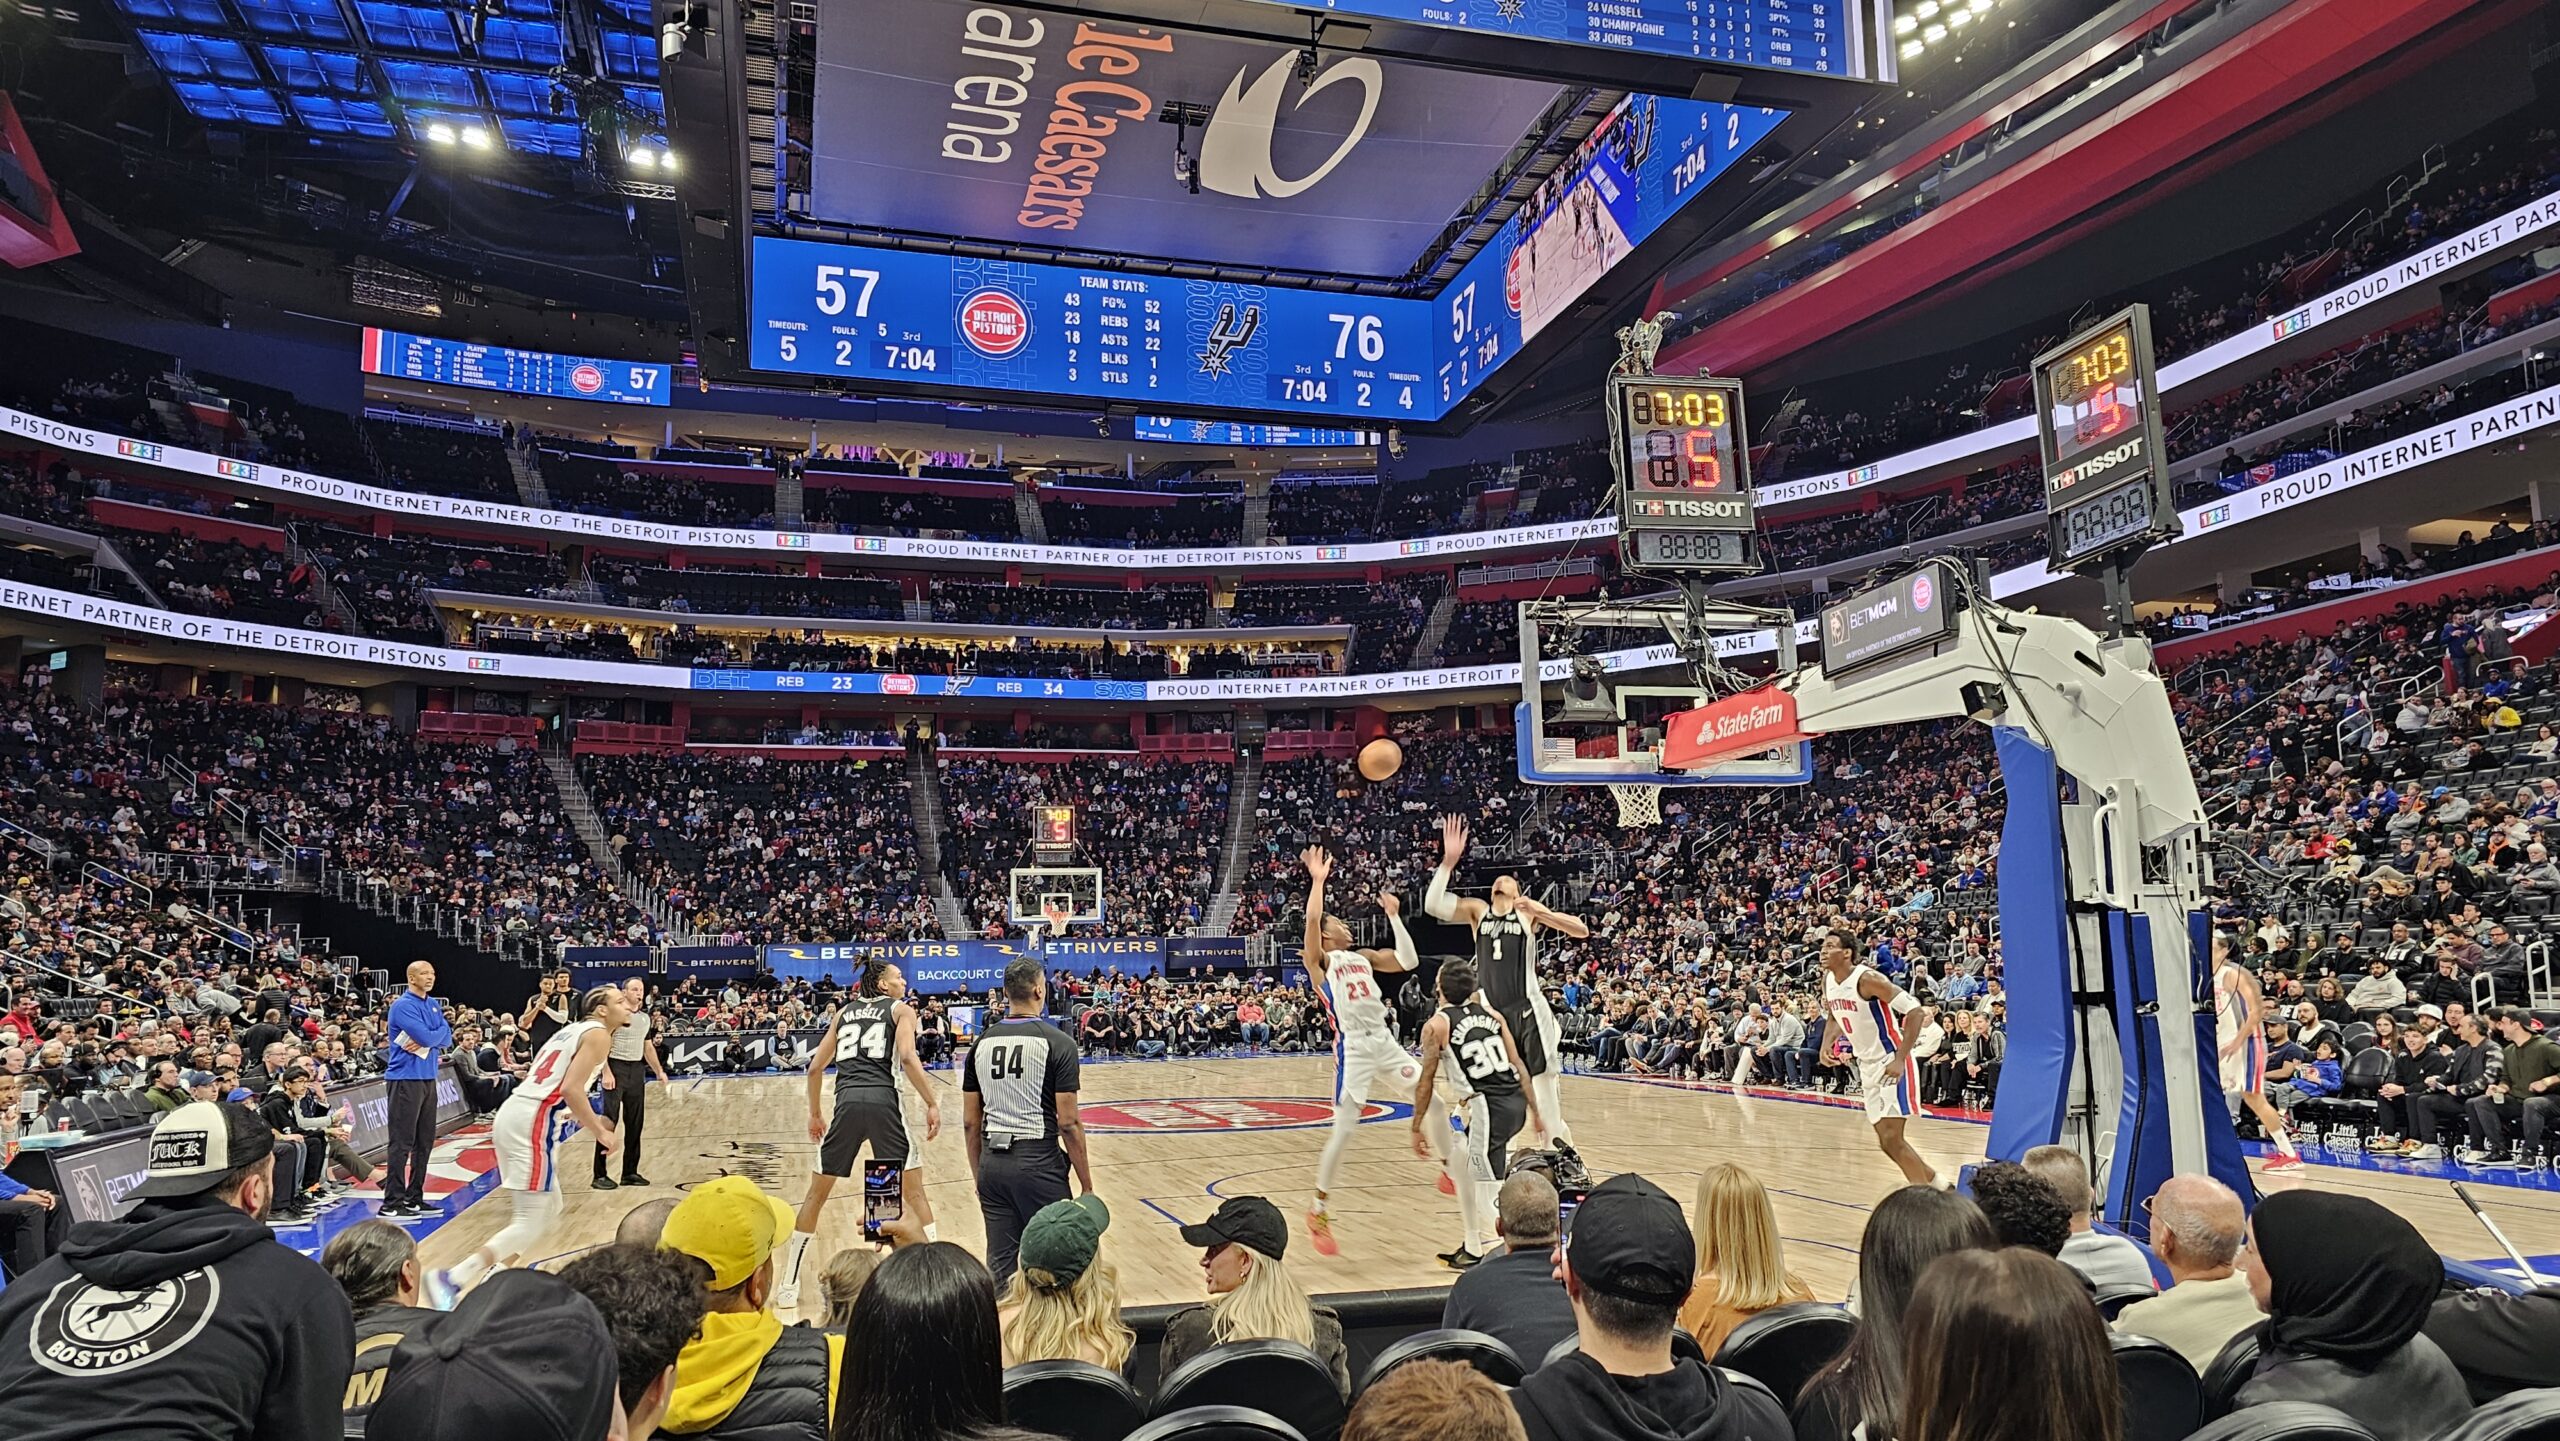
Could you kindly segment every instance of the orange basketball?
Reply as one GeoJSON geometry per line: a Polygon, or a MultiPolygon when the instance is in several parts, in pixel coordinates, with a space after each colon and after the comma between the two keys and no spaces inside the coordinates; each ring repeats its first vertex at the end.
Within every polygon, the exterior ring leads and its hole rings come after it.
{"type": "Polygon", "coordinates": [[[1370,742],[1359,751],[1357,762],[1361,774],[1371,782],[1383,781],[1393,776],[1401,766],[1402,752],[1400,745],[1391,739],[1381,737],[1370,742]]]}

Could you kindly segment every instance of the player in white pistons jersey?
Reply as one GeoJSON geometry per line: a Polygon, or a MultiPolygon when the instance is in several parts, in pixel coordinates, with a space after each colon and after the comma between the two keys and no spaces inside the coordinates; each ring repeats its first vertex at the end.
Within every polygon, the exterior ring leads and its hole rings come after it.
{"type": "Polygon", "coordinates": [[[1519,1045],[1531,1094],[1536,1098],[1548,1136],[1569,1149],[1572,1137],[1560,1104],[1561,1026],[1544,994],[1537,973],[1537,930],[1545,928],[1572,939],[1587,939],[1592,933],[1581,919],[1555,911],[1523,895],[1516,876],[1496,876],[1487,900],[1455,897],[1448,888],[1467,843],[1467,827],[1462,819],[1451,815],[1441,820],[1443,855],[1425,894],[1424,911],[1436,919],[1467,924],[1476,939],[1475,964],[1484,998],[1505,1020],[1519,1045]]]}
{"type": "Polygon", "coordinates": [[[452,1296],[494,1270],[527,1257],[555,1224],[562,1206],[551,1132],[563,1108],[609,1154],[619,1150],[620,1139],[614,1127],[597,1113],[588,1095],[609,1052],[612,1037],[631,1019],[631,1005],[622,986],[594,986],[582,996],[577,1018],[553,1033],[529,1061],[524,1076],[497,1112],[491,1129],[501,1188],[510,1193],[512,1220],[472,1255],[446,1271],[433,1273],[428,1289],[446,1307],[452,1296]]]}
{"type": "Polygon", "coordinates": [[[2269,1171],[2290,1171],[2303,1165],[2283,1119],[2264,1094],[2267,1053],[2265,1026],[2267,1011],[2262,990],[2255,977],[2233,960],[2230,936],[2217,930],[2211,941],[2219,1070],[2226,1103],[2248,1107],[2278,1153],[2263,1167],[2269,1171]]]}
{"type": "Polygon", "coordinates": [[[1816,1053],[1822,1065],[1844,1064],[1834,1053],[1835,1041],[1845,1041],[1860,1080],[1866,1111],[1883,1151],[1913,1184],[1937,1184],[1936,1171],[1904,1138],[1905,1118],[1918,1113],[1918,1086],[1905,1041],[1928,1023],[1924,1005],[1880,973],[1856,961],[1853,937],[1842,929],[1827,930],[1820,947],[1826,1022],[1816,1053]]]}
{"type": "Polygon", "coordinates": [[[1324,910],[1324,888],[1333,860],[1322,847],[1311,847],[1301,854],[1312,881],[1307,903],[1304,954],[1310,976],[1336,1024],[1336,1070],[1333,1126],[1318,1164],[1315,1200],[1307,1215],[1312,1244],[1321,1255],[1338,1255],[1327,1201],[1343,1155],[1373,1096],[1411,1097],[1421,1076],[1421,1063],[1396,1041],[1378,972],[1412,971],[1418,962],[1395,896],[1379,897],[1395,939],[1394,949],[1353,949],[1348,924],[1324,910]]]}

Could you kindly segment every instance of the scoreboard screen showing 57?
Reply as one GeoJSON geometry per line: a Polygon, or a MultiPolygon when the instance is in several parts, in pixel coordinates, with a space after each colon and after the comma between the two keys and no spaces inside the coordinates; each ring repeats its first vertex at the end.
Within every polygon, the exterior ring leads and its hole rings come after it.
{"type": "Polygon", "coordinates": [[[1423,302],[760,237],[754,243],[752,365],[762,369],[994,390],[1073,394],[1149,405],[1378,415],[1396,421],[1437,415],[1431,309],[1423,302]]]}
{"type": "Polygon", "coordinates": [[[1784,118],[1783,112],[1643,96],[1623,104],[1509,224],[1431,298],[1380,296],[767,237],[751,242],[749,364],[760,370],[969,390],[1075,396],[1163,409],[1287,412],[1417,421],[1440,418],[1784,118]]]}

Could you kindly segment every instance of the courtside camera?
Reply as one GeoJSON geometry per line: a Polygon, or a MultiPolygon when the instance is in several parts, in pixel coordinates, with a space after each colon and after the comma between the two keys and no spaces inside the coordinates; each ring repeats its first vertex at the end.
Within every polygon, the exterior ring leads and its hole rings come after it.
{"type": "Polygon", "coordinates": [[[662,63],[672,62],[680,56],[693,35],[693,27],[687,18],[670,19],[661,29],[660,49],[662,63]]]}

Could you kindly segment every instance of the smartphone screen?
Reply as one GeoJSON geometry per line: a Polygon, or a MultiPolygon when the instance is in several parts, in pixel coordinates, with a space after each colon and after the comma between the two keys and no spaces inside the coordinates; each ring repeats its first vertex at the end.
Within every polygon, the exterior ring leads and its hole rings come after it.
{"type": "Polygon", "coordinates": [[[1588,1194],[1587,1189],[1579,1187],[1561,1188],[1558,1193],[1559,1207],[1560,1235],[1569,1236],[1574,1215],[1578,1207],[1588,1194]]]}
{"type": "Polygon", "coordinates": [[[870,1161],[865,1166],[863,1178],[864,1184],[863,1233],[866,1240],[876,1242],[881,1239],[879,1228],[881,1222],[903,1217],[902,1171],[899,1167],[870,1161]]]}

